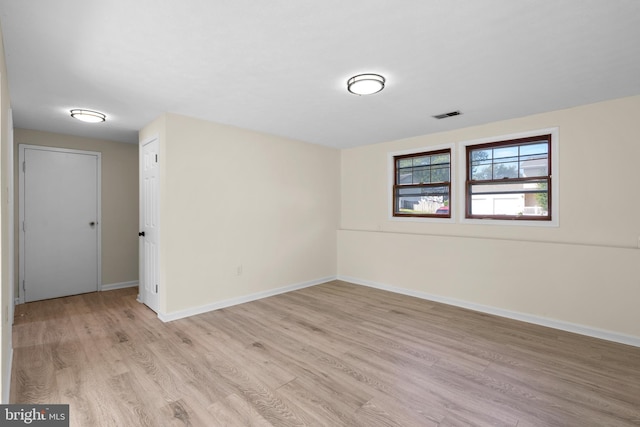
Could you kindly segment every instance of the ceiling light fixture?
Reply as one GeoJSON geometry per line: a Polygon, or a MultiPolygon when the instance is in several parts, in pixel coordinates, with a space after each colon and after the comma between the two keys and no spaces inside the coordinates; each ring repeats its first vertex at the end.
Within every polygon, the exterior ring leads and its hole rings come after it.
{"type": "Polygon", "coordinates": [[[106,121],[106,115],[102,113],[90,110],[80,109],[70,109],[71,117],[75,118],[84,122],[93,123],[98,123],[106,121]]]}
{"type": "Polygon", "coordinates": [[[376,74],[361,74],[353,77],[348,80],[347,85],[348,91],[357,95],[368,95],[380,92],[384,88],[386,80],[383,76],[376,74]]]}

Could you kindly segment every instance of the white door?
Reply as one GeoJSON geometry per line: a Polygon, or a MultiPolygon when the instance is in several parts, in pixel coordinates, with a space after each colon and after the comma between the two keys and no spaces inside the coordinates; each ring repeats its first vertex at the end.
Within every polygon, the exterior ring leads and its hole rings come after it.
{"type": "Polygon", "coordinates": [[[140,295],[142,302],[153,310],[158,312],[158,287],[159,265],[159,234],[158,230],[159,216],[159,165],[158,161],[159,143],[157,138],[143,144],[140,156],[140,235],[141,242],[140,247],[140,295]]]}
{"type": "Polygon", "coordinates": [[[100,238],[100,200],[99,196],[100,174],[100,153],[20,145],[21,174],[21,278],[25,302],[97,291],[100,283],[100,256],[99,244],[100,238]]]}

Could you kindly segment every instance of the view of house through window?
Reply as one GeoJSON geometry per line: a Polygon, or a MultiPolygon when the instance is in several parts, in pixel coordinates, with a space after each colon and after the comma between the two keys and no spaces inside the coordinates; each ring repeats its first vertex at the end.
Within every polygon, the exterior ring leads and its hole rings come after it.
{"type": "Polygon", "coordinates": [[[451,169],[451,149],[433,151],[394,156],[393,215],[399,217],[403,216],[426,217],[442,217],[447,218],[451,217],[450,208],[451,185],[450,181],[451,169]]]}
{"type": "Polygon", "coordinates": [[[467,146],[466,151],[467,166],[466,171],[466,218],[499,219],[551,220],[551,135],[540,136],[467,146]]]}

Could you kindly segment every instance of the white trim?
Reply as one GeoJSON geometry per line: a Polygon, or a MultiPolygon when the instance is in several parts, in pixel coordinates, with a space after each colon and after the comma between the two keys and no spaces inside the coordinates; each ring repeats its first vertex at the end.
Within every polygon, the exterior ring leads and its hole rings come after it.
{"type": "Polygon", "coordinates": [[[15,302],[15,262],[15,217],[14,213],[15,209],[14,186],[15,181],[14,159],[15,152],[14,147],[14,138],[13,115],[12,109],[9,107],[7,124],[8,136],[7,158],[10,160],[7,163],[7,175],[8,179],[7,196],[8,220],[8,241],[10,242],[8,246],[8,274],[9,296],[9,342],[12,343],[12,330],[11,326],[14,324],[15,302]]]}
{"type": "Polygon", "coordinates": [[[4,381],[2,385],[3,389],[2,404],[9,404],[10,394],[11,376],[12,370],[12,366],[14,350],[12,346],[9,350],[9,360],[7,366],[7,372],[4,372],[3,379],[4,377],[4,381]]]}
{"type": "Polygon", "coordinates": [[[8,111],[7,126],[8,137],[7,144],[7,190],[8,230],[8,281],[9,293],[7,327],[6,329],[7,337],[3,337],[3,341],[8,343],[8,359],[6,362],[6,371],[2,373],[3,382],[2,387],[2,404],[8,404],[10,400],[10,394],[11,376],[13,356],[13,330],[16,300],[15,295],[15,271],[14,267],[15,257],[15,234],[14,230],[15,224],[14,207],[15,209],[14,190],[14,157],[15,159],[14,140],[13,111],[10,107],[8,111]]]}
{"type": "Polygon", "coordinates": [[[459,153],[458,161],[461,166],[459,170],[457,194],[458,194],[457,205],[462,207],[462,209],[457,209],[458,216],[460,223],[465,224],[525,226],[548,227],[559,227],[559,203],[560,199],[559,192],[559,127],[548,128],[492,137],[478,139],[459,142],[459,153]],[[542,135],[551,133],[551,169],[552,183],[551,187],[552,203],[551,221],[540,221],[479,219],[465,218],[465,208],[466,162],[466,147],[485,143],[496,142],[542,135]]]}
{"type": "Polygon", "coordinates": [[[623,344],[640,347],[640,337],[628,335],[558,320],[522,313],[450,298],[430,294],[423,292],[388,285],[348,276],[338,276],[338,280],[382,290],[405,295],[458,307],[520,321],[587,336],[623,344]]]}
{"type": "Polygon", "coordinates": [[[120,289],[133,287],[137,287],[140,283],[136,280],[137,281],[132,281],[116,283],[102,285],[100,291],[106,291],[120,289]]]}
{"type": "MultiPolygon", "coordinates": [[[[79,150],[55,147],[24,144],[19,144],[19,160],[18,164],[19,178],[19,225],[23,224],[25,213],[24,209],[25,197],[25,173],[22,165],[25,160],[25,150],[27,149],[58,152],[75,154],[96,156],[97,160],[97,220],[97,284],[96,291],[100,290],[102,286],[102,216],[102,201],[102,153],[95,151],[79,150]]],[[[24,240],[25,236],[21,225],[19,228],[19,258],[18,297],[21,303],[25,302],[24,290],[22,286],[23,279],[25,275],[25,244],[24,240]]]]}
{"type": "MultiPolygon", "coordinates": [[[[102,152],[88,152],[93,153],[97,156],[97,233],[97,289],[101,289],[102,285],[102,152]]],[[[77,152],[79,150],[72,150],[77,152]]]]}
{"type": "Polygon", "coordinates": [[[455,223],[455,212],[460,210],[460,205],[455,193],[459,190],[456,185],[456,168],[455,161],[456,145],[452,143],[433,146],[429,146],[398,151],[388,153],[388,187],[387,192],[388,198],[387,207],[389,221],[408,222],[418,222],[447,223],[455,223]],[[395,164],[394,157],[402,155],[412,154],[431,151],[443,150],[448,148],[451,152],[450,157],[450,184],[451,192],[450,196],[451,218],[409,217],[397,217],[393,215],[393,207],[394,205],[393,194],[395,164]]]}
{"type": "Polygon", "coordinates": [[[300,283],[248,295],[215,302],[210,304],[169,313],[158,313],[158,318],[164,322],[168,322],[220,309],[249,302],[301,289],[328,282],[336,279],[336,276],[332,276],[300,283]]]}

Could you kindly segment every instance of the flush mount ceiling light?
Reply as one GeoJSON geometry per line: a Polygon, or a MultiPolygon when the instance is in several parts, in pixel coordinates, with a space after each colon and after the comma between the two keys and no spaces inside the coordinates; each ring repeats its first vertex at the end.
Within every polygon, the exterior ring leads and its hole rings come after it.
{"type": "Polygon", "coordinates": [[[98,112],[90,110],[80,109],[70,109],[71,117],[75,118],[84,122],[92,123],[96,123],[105,122],[106,118],[105,114],[98,112]]]}
{"type": "Polygon", "coordinates": [[[377,74],[361,74],[353,77],[348,80],[347,85],[348,91],[357,95],[368,95],[380,92],[384,88],[386,79],[382,76],[377,74]]]}

